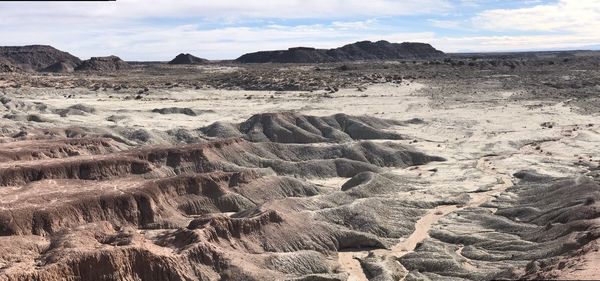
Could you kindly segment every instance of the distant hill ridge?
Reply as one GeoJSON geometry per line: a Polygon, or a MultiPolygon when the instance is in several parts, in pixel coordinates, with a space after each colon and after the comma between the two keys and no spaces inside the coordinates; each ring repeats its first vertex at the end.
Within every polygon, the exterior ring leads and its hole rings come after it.
{"type": "Polygon", "coordinates": [[[80,65],[75,68],[75,70],[80,71],[114,71],[128,69],[130,68],[130,65],[116,56],[107,56],[105,57],[93,57],[87,60],[83,61],[80,65]]]}
{"type": "Polygon", "coordinates": [[[177,65],[182,64],[200,64],[209,63],[209,60],[197,57],[190,54],[186,54],[182,53],[178,55],[175,58],[169,62],[169,64],[177,65]]]}
{"type": "MultiPolygon", "coordinates": [[[[385,41],[362,41],[332,49],[319,49],[307,47],[297,47],[276,51],[264,51],[246,54],[234,61],[242,63],[314,63],[377,60],[422,59],[431,59],[443,57],[444,53],[425,43],[406,42],[402,43],[392,43],[385,41]]],[[[74,71],[112,71],[126,69],[131,67],[128,63],[115,56],[101,57],[94,57],[88,60],[84,61],[68,53],[46,45],[30,45],[26,46],[10,46],[0,47],[0,57],[2,64],[2,72],[27,71],[36,71],[60,73],[66,73],[74,71]]],[[[169,64],[200,64],[209,63],[208,60],[191,55],[182,53],[169,62],[169,64]]]]}
{"type": "Polygon", "coordinates": [[[77,65],[81,63],[80,59],[66,52],[61,51],[46,45],[30,45],[28,46],[12,46],[0,47],[0,58],[2,58],[14,65],[26,70],[41,70],[59,62],[63,62],[72,65],[77,65]]]}
{"type": "Polygon", "coordinates": [[[403,42],[405,43],[391,43],[383,40],[378,42],[364,41],[349,44],[339,48],[329,49],[319,49],[307,47],[297,47],[286,50],[270,51],[263,51],[246,54],[238,58],[236,61],[242,63],[312,63],[375,60],[419,59],[423,59],[438,58],[444,56],[443,52],[436,49],[429,44],[425,43],[403,42]]]}

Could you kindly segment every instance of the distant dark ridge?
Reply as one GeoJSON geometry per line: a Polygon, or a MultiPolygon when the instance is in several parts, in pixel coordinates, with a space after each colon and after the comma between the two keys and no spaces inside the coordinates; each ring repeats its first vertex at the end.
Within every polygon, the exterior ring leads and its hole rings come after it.
{"type": "Polygon", "coordinates": [[[197,57],[190,54],[186,54],[180,53],[182,54],[177,55],[174,59],[169,62],[169,64],[179,65],[182,64],[202,64],[207,63],[210,61],[209,60],[197,57]]]}
{"type": "Polygon", "coordinates": [[[77,65],[82,62],[80,59],[68,53],[56,49],[50,46],[42,45],[32,45],[28,46],[16,46],[0,47],[0,57],[5,59],[14,65],[26,70],[40,70],[58,62],[66,62],[70,64],[77,65]]]}
{"type": "Polygon", "coordinates": [[[351,61],[374,60],[420,59],[438,58],[444,56],[444,53],[425,43],[413,43],[409,42],[399,43],[392,43],[385,41],[372,42],[370,41],[362,41],[356,43],[333,49],[319,49],[304,47],[291,48],[287,50],[271,51],[264,51],[246,54],[235,60],[241,63],[313,63],[334,62],[351,61]]]}
{"type": "Polygon", "coordinates": [[[75,70],[80,71],[114,71],[118,70],[129,69],[130,65],[116,56],[108,56],[106,57],[93,57],[88,60],[83,61],[75,70]]]}
{"type": "Polygon", "coordinates": [[[557,50],[553,51],[518,51],[496,52],[471,52],[451,53],[447,53],[447,56],[453,58],[458,58],[465,59],[463,58],[476,59],[531,59],[556,58],[572,58],[590,56],[596,56],[600,55],[600,51],[594,50],[557,50]]]}

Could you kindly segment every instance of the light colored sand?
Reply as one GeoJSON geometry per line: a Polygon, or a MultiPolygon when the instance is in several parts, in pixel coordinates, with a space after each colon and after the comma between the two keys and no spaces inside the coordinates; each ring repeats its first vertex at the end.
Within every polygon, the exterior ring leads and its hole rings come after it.
{"type": "Polygon", "coordinates": [[[594,252],[584,256],[584,260],[582,261],[582,265],[577,267],[575,270],[569,270],[565,272],[560,276],[556,279],[563,280],[598,280],[600,277],[600,253],[594,252]]]}
{"type": "Polygon", "coordinates": [[[342,185],[349,179],[345,178],[337,177],[334,177],[330,178],[321,178],[307,179],[311,182],[317,185],[321,186],[335,190],[339,190],[342,185]]]}
{"type": "Polygon", "coordinates": [[[592,249],[582,256],[578,257],[578,263],[576,266],[569,268],[564,268],[562,271],[558,272],[558,276],[554,279],[559,280],[598,280],[600,277],[600,241],[594,241],[590,243],[592,249]]]}
{"type": "Polygon", "coordinates": [[[344,251],[338,253],[338,263],[340,264],[340,268],[345,272],[349,274],[347,281],[368,281],[368,279],[363,271],[359,261],[355,258],[364,258],[367,253],[359,251],[344,251]]]}
{"type": "Polygon", "coordinates": [[[445,215],[458,209],[456,205],[446,205],[444,206],[440,206],[431,210],[424,216],[419,219],[415,225],[415,230],[408,238],[401,242],[395,245],[391,249],[391,254],[397,257],[402,256],[414,250],[417,244],[429,237],[428,233],[431,228],[439,219],[445,215]]]}

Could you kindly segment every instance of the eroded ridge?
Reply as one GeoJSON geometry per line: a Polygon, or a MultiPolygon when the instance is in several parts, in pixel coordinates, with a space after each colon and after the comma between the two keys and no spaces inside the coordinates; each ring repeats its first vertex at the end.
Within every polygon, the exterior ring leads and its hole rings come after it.
{"type": "Polygon", "coordinates": [[[407,138],[401,134],[385,130],[394,126],[401,126],[408,123],[392,120],[388,120],[364,116],[351,116],[344,114],[339,114],[323,117],[303,115],[291,112],[275,113],[256,114],[244,122],[236,124],[217,122],[200,129],[206,135],[212,137],[243,137],[254,142],[269,141],[283,143],[309,143],[332,142],[346,142],[354,140],[383,139],[397,140],[407,138]]]}
{"type": "MultiPolygon", "coordinates": [[[[83,279],[100,276],[121,279],[164,280],[218,280],[313,279],[324,278],[342,280],[348,277],[331,258],[337,251],[358,247],[371,248],[386,248],[414,230],[413,222],[430,209],[442,204],[459,203],[433,197],[424,202],[393,196],[411,189],[400,176],[384,173],[390,167],[401,168],[445,160],[440,157],[427,155],[409,146],[391,142],[356,141],[350,138],[341,143],[324,140],[320,145],[279,143],[279,139],[251,142],[240,138],[218,139],[197,144],[133,147],[114,139],[58,138],[16,140],[0,144],[4,161],[0,165],[0,231],[3,253],[0,257],[2,279],[11,280],[35,279],[42,280],[60,280],[65,276],[83,279]],[[315,184],[308,180],[331,177],[353,178],[342,187],[334,188],[315,184]]],[[[390,122],[370,119],[371,124],[390,122]]]]}

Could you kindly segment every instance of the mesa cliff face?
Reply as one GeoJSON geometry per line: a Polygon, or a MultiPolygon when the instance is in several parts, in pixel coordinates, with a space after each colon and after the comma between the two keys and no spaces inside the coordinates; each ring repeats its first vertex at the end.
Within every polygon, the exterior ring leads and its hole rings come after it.
{"type": "Polygon", "coordinates": [[[392,43],[385,41],[379,41],[375,42],[367,41],[361,41],[338,48],[330,49],[319,49],[304,47],[291,48],[287,50],[271,51],[264,51],[246,54],[235,60],[242,63],[314,63],[335,62],[354,61],[377,60],[421,59],[430,59],[443,57],[444,53],[425,43],[414,43],[410,42],[398,43],[392,43]]]}

